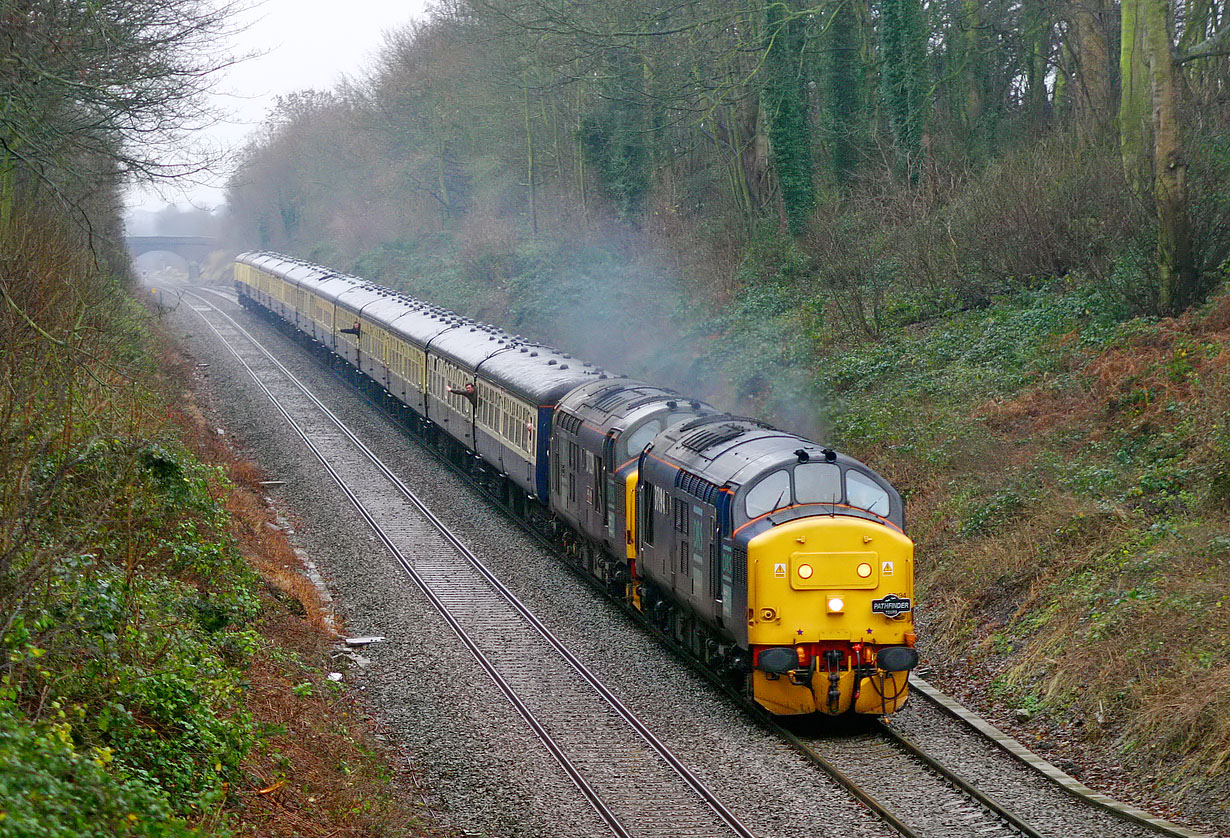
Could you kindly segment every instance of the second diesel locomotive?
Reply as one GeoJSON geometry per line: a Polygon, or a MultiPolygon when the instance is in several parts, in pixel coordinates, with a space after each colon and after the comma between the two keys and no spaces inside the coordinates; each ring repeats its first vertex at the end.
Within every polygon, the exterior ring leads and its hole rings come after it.
{"type": "Polygon", "coordinates": [[[753,699],[772,714],[888,714],[902,707],[908,694],[908,672],[917,664],[913,627],[913,544],[905,534],[902,499],[886,480],[855,459],[755,420],[734,417],[670,390],[605,372],[568,355],[357,278],[275,253],[245,253],[235,260],[235,287],[243,304],[267,311],[361,374],[430,438],[451,449],[477,478],[498,489],[528,522],[562,539],[581,568],[638,609],[711,669],[742,681],[753,699]]]}

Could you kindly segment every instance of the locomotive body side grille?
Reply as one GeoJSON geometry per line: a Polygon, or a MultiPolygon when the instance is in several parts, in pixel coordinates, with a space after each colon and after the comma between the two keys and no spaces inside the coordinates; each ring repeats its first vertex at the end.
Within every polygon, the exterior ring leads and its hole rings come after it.
{"type": "Polygon", "coordinates": [[[560,428],[571,434],[577,434],[582,424],[582,419],[578,416],[562,410],[559,413],[558,424],[560,428]]]}
{"type": "Polygon", "coordinates": [[[710,505],[716,506],[716,502],[719,494],[719,487],[711,482],[689,472],[681,470],[676,472],[675,485],[683,491],[710,505]]]}

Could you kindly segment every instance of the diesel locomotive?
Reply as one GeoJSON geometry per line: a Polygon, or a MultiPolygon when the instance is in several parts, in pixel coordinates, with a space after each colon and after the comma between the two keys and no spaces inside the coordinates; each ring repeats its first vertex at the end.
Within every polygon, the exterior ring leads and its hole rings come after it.
{"type": "Polygon", "coordinates": [[[854,458],[754,419],[736,417],[669,389],[613,374],[561,352],[355,277],[286,256],[254,251],[236,257],[234,286],[243,304],[280,320],[320,352],[347,366],[428,439],[449,453],[531,525],[563,542],[571,559],[615,596],[623,598],[706,666],[741,684],[758,704],[773,714],[889,714],[901,708],[908,695],[908,674],[918,661],[913,626],[913,543],[905,534],[902,498],[885,479],[854,458]]]}

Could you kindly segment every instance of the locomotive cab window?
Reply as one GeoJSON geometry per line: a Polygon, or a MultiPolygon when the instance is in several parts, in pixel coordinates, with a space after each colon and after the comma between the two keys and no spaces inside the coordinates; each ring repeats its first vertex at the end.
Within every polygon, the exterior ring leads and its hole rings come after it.
{"type": "Polygon", "coordinates": [[[885,517],[889,516],[889,496],[887,492],[867,476],[855,470],[847,470],[846,477],[847,496],[850,504],[885,517]]]}
{"type": "Polygon", "coordinates": [[[638,456],[649,442],[661,432],[662,426],[660,419],[652,419],[643,424],[626,437],[626,454],[625,459],[638,456]]]}
{"type": "Polygon", "coordinates": [[[753,519],[782,507],[790,504],[791,497],[790,480],[790,475],[788,471],[783,469],[772,473],[764,478],[749,491],[745,498],[745,508],[748,519],[753,519]]]}
{"type": "Polygon", "coordinates": [[[841,503],[842,494],[840,466],[828,463],[803,463],[796,466],[794,473],[796,502],[801,504],[810,503],[841,503]]]}

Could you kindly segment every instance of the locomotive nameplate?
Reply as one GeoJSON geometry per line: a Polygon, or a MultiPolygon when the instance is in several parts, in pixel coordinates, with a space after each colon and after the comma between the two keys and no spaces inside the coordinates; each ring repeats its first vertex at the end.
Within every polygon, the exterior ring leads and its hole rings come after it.
{"type": "Polygon", "coordinates": [[[893,594],[888,594],[884,598],[872,600],[871,605],[872,613],[879,613],[891,618],[912,611],[910,598],[903,598],[893,594]]]}

